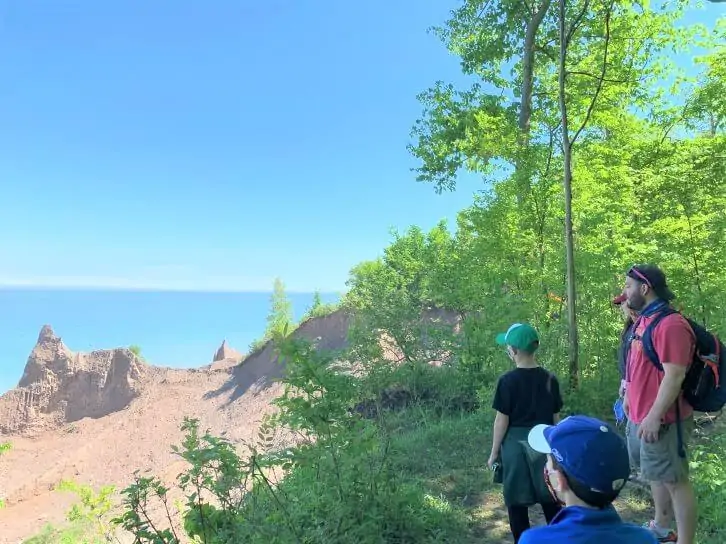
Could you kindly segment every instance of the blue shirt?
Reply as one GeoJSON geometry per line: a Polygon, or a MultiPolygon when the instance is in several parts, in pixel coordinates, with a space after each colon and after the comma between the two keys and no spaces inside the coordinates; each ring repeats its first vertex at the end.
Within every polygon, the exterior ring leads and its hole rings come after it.
{"type": "Polygon", "coordinates": [[[655,536],[645,528],[629,523],[623,522],[616,510],[612,506],[602,509],[597,509],[578,506],[571,506],[562,509],[553,519],[550,525],[532,528],[523,532],[518,544],[545,544],[549,543],[558,544],[566,543],[571,544],[611,544],[615,542],[622,544],[658,544],[655,536]]]}

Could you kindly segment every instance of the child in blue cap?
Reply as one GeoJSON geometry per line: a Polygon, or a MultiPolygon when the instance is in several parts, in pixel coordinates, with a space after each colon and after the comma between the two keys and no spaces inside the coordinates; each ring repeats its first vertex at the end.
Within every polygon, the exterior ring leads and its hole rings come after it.
{"type": "Polygon", "coordinates": [[[610,425],[597,419],[582,415],[576,415],[564,419],[556,425],[536,425],[530,432],[528,438],[529,445],[536,451],[547,454],[544,478],[552,494],[564,507],[547,526],[534,528],[524,532],[519,544],[547,543],[598,544],[656,544],[656,537],[646,529],[622,520],[612,504],[627,482],[630,472],[629,456],[626,443],[610,425]]]}

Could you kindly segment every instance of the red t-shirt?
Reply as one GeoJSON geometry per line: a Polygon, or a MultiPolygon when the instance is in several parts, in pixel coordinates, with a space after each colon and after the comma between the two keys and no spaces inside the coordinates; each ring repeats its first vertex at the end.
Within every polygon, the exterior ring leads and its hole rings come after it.
{"type": "MultiPolygon", "coordinates": [[[[658,369],[646,356],[640,339],[648,325],[655,316],[641,318],[636,331],[637,338],[632,341],[626,369],[626,379],[628,383],[626,391],[629,408],[629,419],[638,425],[645,419],[653,405],[664,377],[664,372],[658,369]]],[[[687,366],[691,363],[695,348],[695,336],[689,324],[682,315],[675,313],[663,318],[652,332],[653,347],[661,362],[687,366]]],[[[693,408],[681,396],[679,398],[681,420],[693,414],[693,408]]],[[[664,416],[664,423],[672,423],[676,421],[675,403],[664,416]]]]}

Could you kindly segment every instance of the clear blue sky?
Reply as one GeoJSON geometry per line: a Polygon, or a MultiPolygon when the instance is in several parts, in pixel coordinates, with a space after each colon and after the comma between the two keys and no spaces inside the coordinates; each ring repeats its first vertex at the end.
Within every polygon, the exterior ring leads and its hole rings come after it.
{"type": "MultiPolygon", "coordinates": [[[[427,228],[470,203],[478,182],[469,179],[455,194],[436,195],[430,185],[416,183],[409,169],[416,164],[406,150],[410,128],[422,109],[414,96],[438,79],[460,82],[458,62],[426,28],[440,23],[457,3],[438,0],[374,0],[366,2],[291,0],[193,2],[188,0],[0,1],[0,284],[13,285],[268,290],[275,276],[282,276],[290,290],[342,290],[351,265],[379,254],[390,238],[388,228],[418,224],[427,228]]],[[[704,21],[726,10],[712,5],[697,18],[704,21]]]]}

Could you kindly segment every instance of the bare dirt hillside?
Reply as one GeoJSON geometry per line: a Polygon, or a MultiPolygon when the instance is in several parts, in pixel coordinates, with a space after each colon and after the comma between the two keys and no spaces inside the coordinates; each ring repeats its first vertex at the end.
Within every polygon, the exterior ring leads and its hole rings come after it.
{"type": "MultiPolygon", "coordinates": [[[[185,416],[199,418],[202,427],[237,442],[252,440],[264,415],[271,411],[270,401],[281,393],[281,386],[274,381],[284,372],[270,345],[237,364],[240,355],[224,343],[211,365],[189,370],[162,368],[146,364],[126,349],[101,350],[90,353],[73,353],[49,327],[44,327],[17,388],[0,397],[0,441],[11,441],[12,450],[0,458],[0,497],[6,500],[7,507],[0,510],[0,544],[15,544],[38,531],[46,523],[60,523],[75,497],[53,490],[60,480],[69,479],[96,486],[111,484],[122,487],[129,483],[135,469],[148,470],[168,480],[173,479],[185,465],[170,453],[170,445],[180,443],[182,434],[179,428],[185,416]]],[[[339,310],[328,316],[309,320],[301,325],[294,335],[314,341],[323,348],[340,349],[346,346],[350,318],[339,310]]],[[[279,436],[281,445],[287,437],[279,436]]]]}

